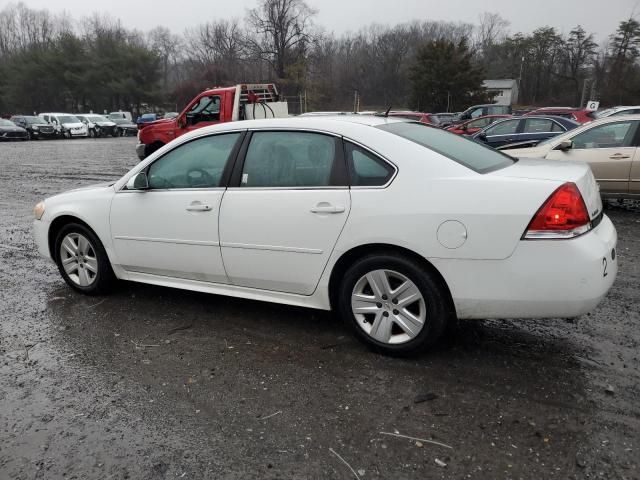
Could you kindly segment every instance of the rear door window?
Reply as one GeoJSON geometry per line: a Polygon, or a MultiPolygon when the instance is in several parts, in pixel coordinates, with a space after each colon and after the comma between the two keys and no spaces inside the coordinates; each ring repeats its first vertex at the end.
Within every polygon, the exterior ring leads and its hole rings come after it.
{"type": "Polygon", "coordinates": [[[389,182],[395,171],[394,167],[370,152],[350,142],[345,141],[345,150],[351,184],[353,186],[383,186],[389,182]]]}
{"type": "Polygon", "coordinates": [[[337,142],[335,138],[327,135],[309,132],[254,132],[245,158],[240,187],[278,187],[282,188],[291,187],[325,187],[333,185],[333,174],[336,161],[337,142]]]}
{"type": "Polygon", "coordinates": [[[537,118],[528,118],[525,122],[523,133],[545,133],[552,132],[554,123],[551,119],[537,118]]]}
{"type": "Polygon", "coordinates": [[[490,136],[499,135],[507,135],[516,133],[518,125],[521,120],[510,120],[495,124],[495,125],[490,127],[485,131],[486,135],[490,136]]]}

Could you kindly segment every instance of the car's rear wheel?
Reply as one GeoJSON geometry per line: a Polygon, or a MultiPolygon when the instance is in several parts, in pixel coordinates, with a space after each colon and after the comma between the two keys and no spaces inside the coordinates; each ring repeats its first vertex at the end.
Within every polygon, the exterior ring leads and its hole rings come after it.
{"type": "Polygon", "coordinates": [[[341,315],[351,326],[356,336],[376,352],[394,355],[408,355],[423,351],[435,343],[442,334],[452,312],[447,294],[433,274],[407,257],[391,253],[369,255],[360,259],[348,268],[344,275],[339,292],[339,308],[341,315]]]}
{"type": "Polygon", "coordinates": [[[113,285],[115,278],[109,260],[102,244],[96,235],[88,228],[80,224],[67,224],[58,232],[55,243],[56,261],[59,270],[66,283],[76,290],[89,295],[95,295],[108,292],[113,285]]]}

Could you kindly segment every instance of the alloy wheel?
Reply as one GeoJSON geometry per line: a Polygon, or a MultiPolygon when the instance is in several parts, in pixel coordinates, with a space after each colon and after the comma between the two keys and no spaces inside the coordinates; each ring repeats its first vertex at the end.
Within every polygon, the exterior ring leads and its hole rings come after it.
{"type": "Polygon", "coordinates": [[[422,330],[426,321],[426,305],[424,297],[415,283],[405,276],[392,270],[381,269],[369,272],[361,277],[355,284],[351,298],[351,306],[353,314],[358,324],[372,339],[385,344],[399,344],[407,342],[416,337],[422,330]]]}
{"type": "Polygon", "coordinates": [[[63,267],[70,280],[79,286],[83,287],[87,287],[93,284],[98,274],[98,262],[95,249],[89,240],[81,234],[77,233],[70,233],[64,237],[60,245],[60,259],[63,267]]]}

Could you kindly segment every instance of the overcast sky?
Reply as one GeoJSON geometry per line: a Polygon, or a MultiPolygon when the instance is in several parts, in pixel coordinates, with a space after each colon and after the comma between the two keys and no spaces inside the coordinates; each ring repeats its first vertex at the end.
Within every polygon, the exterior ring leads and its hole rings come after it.
{"type": "MultiPolygon", "coordinates": [[[[574,25],[581,24],[587,31],[596,33],[599,41],[605,39],[617,26],[619,21],[633,14],[640,14],[640,0],[430,0],[307,0],[308,4],[318,10],[316,22],[329,31],[340,33],[357,30],[361,27],[372,23],[391,24],[414,20],[436,20],[476,22],[482,12],[498,12],[511,23],[511,31],[529,32],[540,26],[547,25],[554,26],[566,34],[574,25]]],[[[96,11],[104,12],[121,19],[125,26],[144,30],[148,30],[158,25],[166,26],[177,33],[205,21],[223,18],[242,18],[248,8],[253,8],[258,0],[106,0],[97,2],[89,0],[23,0],[26,5],[32,8],[45,8],[55,12],[66,11],[76,18],[88,15],[96,11]]],[[[0,0],[0,9],[8,4],[11,0],[0,0]]]]}

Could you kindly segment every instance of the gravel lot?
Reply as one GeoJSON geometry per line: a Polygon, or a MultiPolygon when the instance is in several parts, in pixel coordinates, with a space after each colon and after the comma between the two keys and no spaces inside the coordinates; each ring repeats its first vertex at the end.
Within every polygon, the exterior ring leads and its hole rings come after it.
{"type": "Polygon", "coordinates": [[[408,361],[373,355],[353,339],[338,320],[322,312],[126,283],[113,296],[86,298],[67,289],[54,265],[37,256],[30,232],[33,205],[42,198],[73,187],[115,179],[136,163],[133,138],[0,143],[0,479],[35,479],[312,478],[361,479],[447,478],[508,479],[593,478],[640,479],[640,205],[632,202],[607,206],[607,213],[618,228],[620,273],[611,293],[595,312],[577,320],[461,322],[458,330],[430,354],[408,361]],[[451,447],[387,435],[383,431],[438,442],[451,447]]]}

